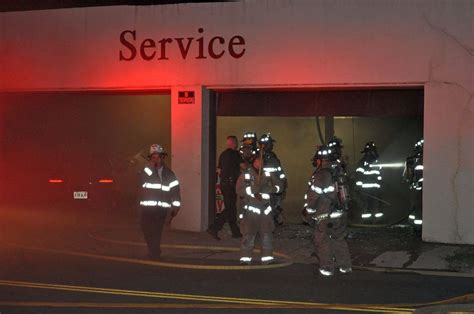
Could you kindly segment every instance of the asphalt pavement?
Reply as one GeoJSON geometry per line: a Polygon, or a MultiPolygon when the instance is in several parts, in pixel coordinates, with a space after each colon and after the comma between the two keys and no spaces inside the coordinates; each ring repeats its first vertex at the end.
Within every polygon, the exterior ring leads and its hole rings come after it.
{"type": "Polygon", "coordinates": [[[239,241],[224,236],[222,241],[215,241],[206,234],[168,230],[164,237],[164,258],[160,261],[145,260],[146,250],[134,215],[112,216],[108,213],[51,210],[19,209],[10,207],[0,210],[0,313],[245,313],[384,312],[409,312],[426,309],[445,311],[459,305],[465,311],[474,311],[474,279],[469,277],[424,275],[412,273],[391,273],[356,270],[348,275],[339,274],[329,278],[318,275],[314,259],[302,260],[302,248],[287,248],[291,241],[304,242],[301,247],[311,247],[307,238],[295,236],[292,240],[287,236],[276,241],[276,249],[279,254],[276,264],[268,268],[257,265],[241,269],[237,262],[239,241]]]}

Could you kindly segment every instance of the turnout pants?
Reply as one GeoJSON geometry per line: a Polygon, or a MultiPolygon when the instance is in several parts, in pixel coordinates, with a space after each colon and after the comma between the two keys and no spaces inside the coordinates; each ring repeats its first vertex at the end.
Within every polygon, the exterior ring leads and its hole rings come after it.
{"type": "Polygon", "coordinates": [[[273,256],[273,237],[274,223],[272,214],[266,215],[264,213],[258,214],[251,212],[246,212],[240,225],[242,234],[241,249],[241,257],[252,257],[253,250],[255,245],[255,241],[257,234],[260,236],[261,246],[261,256],[273,256]]]}
{"type": "Polygon", "coordinates": [[[364,194],[363,195],[363,203],[365,207],[364,213],[368,213],[372,214],[371,218],[375,220],[375,214],[380,213],[382,213],[382,202],[381,202],[376,198],[380,198],[380,193],[379,189],[368,189],[362,192],[366,193],[364,194]]]}
{"type": "Polygon", "coordinates": [[[225,222],[229,223],[233,236],[240,236],[240,231],[237,225],[237,211],[236,207],[237,197],[235,184],[223,182],[221,185],[221,190],[223,195],[225,208],[216,218],[212,227],[217,232],[222,229],[225,222]]]}
{"type": "Polygon", "coordinates": [[[282,217],[280,217],[282,214],[282,209],[281,204],[282,206],[283,197],[282,193],[278,194],[272,194],[271,197],[272,214],[276,223],[281,223],[282,217]]]}
{"type": "Polygon", "coordinates": [[[148,247],[149,255],[152,257],[159,257],[161,254],[161,250],[160,246],[163,229],[166,219],[167,215],[167,211],[164,209],[159,209],[155,208],[151,209],[142,207],[141,214],[141,219],[140,224],[148,247]]]}
{"type": "Polygon", "coordinates": [[[421,219],[422,217],[422,191],[420,190],[411,190],[410,197],[410,202],[411,212],[418,218],[416,219],[421,219]]]}
{"type": "Polygon", "coordinates": [[[346,217],[335,219],[326,219],[315,225],[314,234],[314,240],[315,250],[319,260],[319,268],[329,271],[334,272],[335,268],[343,267],[344,268],[351,267],[351,259],[347,243],[345,239],[346,233],[346,217]]]}

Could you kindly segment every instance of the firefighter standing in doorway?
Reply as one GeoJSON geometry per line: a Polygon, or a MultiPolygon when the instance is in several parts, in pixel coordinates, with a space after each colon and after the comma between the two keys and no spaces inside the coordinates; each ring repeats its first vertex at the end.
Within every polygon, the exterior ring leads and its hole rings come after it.
{"type": "Polygon", "coordinates": [[[363,203],[363,207],[361,215],[362,221],[365,223],[372,223],[383,217],[382,206],[382,200],[380,197],[380,190],[382,186],[382,175],[381,171],[382,167],[378,165],[378,154],[376,146],[374,142],[367,142],[363,151],[360,152],[364,154],[359,162],[356,171],[356,186],[359,190],[363,203]]]}
{"type": "Polygon", "coordinates": [[[240,264],[251,264],[253,251],[257,234],[260,236],[261,244],[261,264],[267,264],[272,263],[274,259],[273,254],[273,237],[274,223],[270,198],[272,193],[278,193],[282,188],[280,180],[273,174],[269,172],[263,171],[263,161],[260,154],[260,158],[254,158],[252,165],[243,171],[238,180],[236,189],[238,194],[242,199],[243,212],[240,216],[241,221],[240,228],[242,235],[240,264]]]}
{"type": "Polygon", "coordinates": [[[348,187],[349,186],[348,181],[347,169],[347,165],[343,158],[342,153],[342,140],[334,136],[334,138],[328,142],[328,147],[331,151],[331,159],[332,163],[331,166],[335,175],[333,176],[337,179],[338,195],[340,205],[344,210],[349,211],[349,204],[351,199],[348,187]]]}
{"type": "Polygon", "coordinates": [[[178,214],[181,206],[180,189],[178,180],[172,170],[165,166],[164,160],[167,154],[161,146],[157,144],[151,145],[148,157],[148,163],[141,174],[141,188],[140,198],[141,216],[141,226],[148,248],[148,258],[153,259],[159,259],[161,255],[161,250],[160,245],[163,228],[168,214],[174,217],[178,214]]]}
{"type": "Polygon", "coordinates": [[[343,159],[342,152],[342,148],[343,148],[342,144],[342,140],[336,137],[333,137],[328,143],[327,145],[329,149],[331,149],[333,158],[333,162],[338,164],[339,167],[341,167],[345,174],[347,166],[345,160],[343,159]]]}
{"type": "Polygon", "coordinates": [[[272,138],[270,133],[266,133],[261,136],[258,142],[259,146],[259,151],[263,156],[263,171],[272,173],[276,175],[281,181],[282,185],[282,190],[277,193],[273,193],[271,196],[271,204],[273,211],[273,217],[276,224],[279,225],[283,224],[282,207],[282,203],[285,197],[287,188],[287,179],[284,171],[282,167],[279,159],[273,150],[275,140],[272,138]]]}
{"type": "MultiPolygon", "coordinates": [[[[242,144],[239,149],[239,153],[244,161],[243,165],[241,167],[242,171],[243,171],[251,167],[254,161],[257,156],[258,151],[257,142],[257,136],[256,132],[250,132],[246,131],[243,136],[243,139],[241,140],[242,144]]],[[[237,215],[239,218],[244,211],[243,206],[243,198],[237,193],[237,215]]]]}
{"type": "Polygon", "coordinates": [[[247,163],[245,167],[244,168],[251,166],[255,157],[257,154],[258,149],[257,144],[257,136],[255,132],[245,132],[242,141],[241,139],[242,145],[239,149],[239,152],[243,160],[247,163]]]}
{"type": "Polygon", "coordinates": [[[411,212],[409,216],[409,222],[414,226],[416,231],[420,231],[422,224],[422,200],[423,178],[423,150],[424,140],[422,139],[415,144],[414,151],[414,155],[407,158],[403,175],[405,180],[409,184],[410,194],[411,212]]]}
{"type": "Polygon", "coordinates": [[[336,269],[343,273],[348,273],[352,271],[350,254],[345,238],[347,234],[347,214],[343,207],[339,198],[338,175],[335,169],[333,160],[334,156],[333,154],[334,150],[326,146],[321,146],[317,151],[313,159],[313,164],[316,168],[308,184],[309,186],[305,198],[305,206],[306,215],[311,219],[314,226],[314,233],[313,238],[316,254],[319,260],[319,273],[325,276],[329,276],[334,275],[336,269]]]}

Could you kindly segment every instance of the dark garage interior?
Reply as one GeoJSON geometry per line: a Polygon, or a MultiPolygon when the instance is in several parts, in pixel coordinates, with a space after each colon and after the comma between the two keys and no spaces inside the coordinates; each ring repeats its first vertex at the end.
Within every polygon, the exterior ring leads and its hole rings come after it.
{"type": "MultiPolygon", "coordinates": [[[[339,91],[291,91],[273,92],[269,91],[253,92],[224,92],[219,94],[217,112],[217,156],[225,147],[225,139],[227,135],[235,135],[240,139],[245,131],[256,131],[258,136],[269,131],[276,140],[275,151],[280,159],[288,177],[289,186],[284,205],[286,222],[301,222],[300,214],[304,203],[303,197],[306,191],[308,181],[314,169],[310,161],[315,151],[317,145],[321,145],[316,119],[319,119],[322,140],[326,142],[334,135],[343,140],[343,155],[348,167],[348,176],[353,186],[356,164],[362,156],[361,151],[366,142],[373,141],[378,145],[379,163],[399,164],[396,167],[383,168],[382,198],[386,203],[383,208],[385,215],[382,224],[394,224],[402,221],[410,214],[408,185],[402,180],[403,166],[406,158],[412,154],[414,145],[423,135],[423,89],[379,89],[373,90],[339,91]]],[[[353,199],[352,223],[360,223],[360,203],[356,191],[350,191],[353,199]]]]}

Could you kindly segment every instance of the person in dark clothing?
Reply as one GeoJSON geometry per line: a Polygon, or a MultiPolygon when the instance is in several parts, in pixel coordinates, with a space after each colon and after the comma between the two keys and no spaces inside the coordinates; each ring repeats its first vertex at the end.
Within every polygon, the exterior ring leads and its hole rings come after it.
{"type": "Polygon", "coordinates": [[[237,216],[236,201],[237,203],[236,186],[237,180],[240,175],[241,168],[245,166],[244,161],[239,153],[237,149],[237,138],[234,136],[227,136],[227,149],[221,153],[218,163],[218,173],[220,180],[221,188],[224,200],[224,210],[216,218],[213,224],[209,227],[208,232],[215,239],[220,240],[218,233],[222,228],[226,221],[229,223],[232,232],[232,236],[235,238],[241,237],[240,231],[237,225],[237,216]]]}

